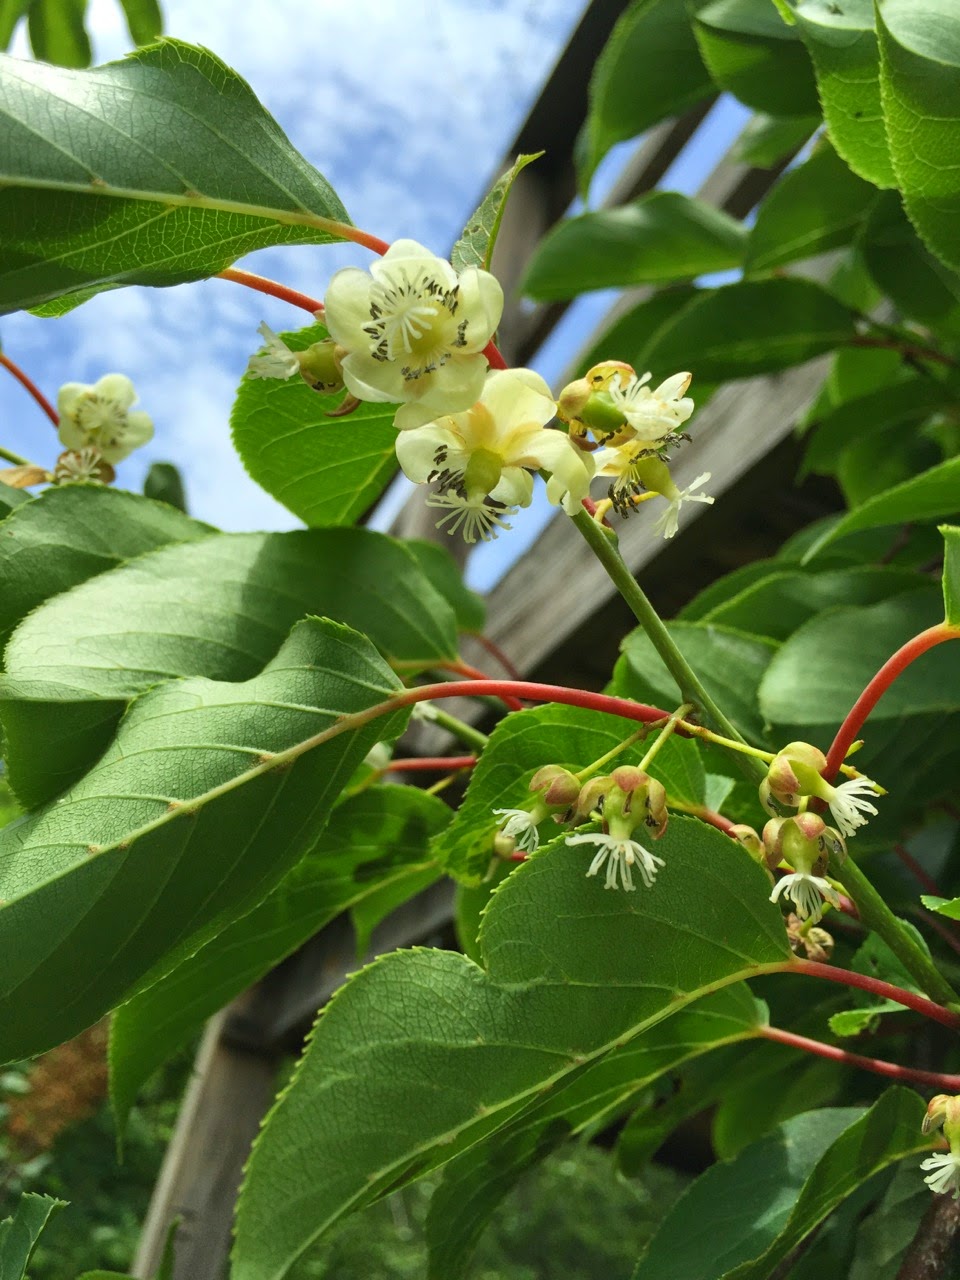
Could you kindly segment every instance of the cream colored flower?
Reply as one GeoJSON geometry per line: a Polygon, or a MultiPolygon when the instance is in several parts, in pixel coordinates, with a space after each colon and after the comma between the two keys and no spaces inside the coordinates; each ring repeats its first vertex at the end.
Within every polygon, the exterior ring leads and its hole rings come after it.
{"type": "Polygon", "coordinates": [[[254,379],[279,379],[286,380],[300,373],[300,363],[296,354],[287,345],[266,323],[262,322],[257,328],[264,340],[264,345],[259,352],[249,358],[246,373],[248,377],[254,379]]]}
{"type": "Polygon", "coordinates": [[[621,372],[610,382],[609,395],[639,440],[656,443],[665,439],[690,418],[694,408],[694,400],[684,395],[693,377],[689,372],[681,372],[667,379],[652,391],[647,385],[651,378],[649,371],[641,377],[635,375],[625,380],[621,372]]]}
{"type": "Polygon", "coordinates": [[[129,456],[135,449],[148,442],[153,436],[153,420],[144,412],[130,408],[137,398],[132,382],[123,374],[104,375],[93,385],[69,383],[60,388],[58,399],[59,421],[58,436],[68,450],[79,451],[89,448],[96,449],[106,462],[114,464],[129,456]]]}
{"type": "Polygon", "coordinates": [[[343,378],[350,392],[365,401],[400,403],[396,424],[401,429],[417,428],[443,415],[466,410],[479,399],[488,367],[483,352],[494,334],[502,312],[503,294],[499,282],[490,273],[471,266],[458,274],[451,265],[413,240],[399,240],[366,272],[354,267],[335,272],[325,296],[325,322],[334,341],[347,352],[342,361],[343,378]]]}

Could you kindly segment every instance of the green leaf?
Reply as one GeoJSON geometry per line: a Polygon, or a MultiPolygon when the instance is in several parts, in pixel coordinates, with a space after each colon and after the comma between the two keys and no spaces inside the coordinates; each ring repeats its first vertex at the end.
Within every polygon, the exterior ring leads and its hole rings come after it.
{"type": "Polygon", "coordinates": [[[0,1222],[0,1280],[24,1280],[31,1254],[52,1213],[66,1206],[67,1202],[44,1195],[26,1192],[20,1198],[14,1215],[0,1222]]]}
{"type": "Polygon", "coordinates": [[[26,13],[31,0],[0,0],[0,50],[4,50],[8,47],[18,22],[26,13]]]}
{"type": "MultiPolygon", "coordinates": [[[[342,401],[342,393],[317,394],[299,376],[288,381],[243,378],[230,415],[233,442],[249,474],[264,489],[310,526],[351,525],[373,505],[398,470],[394,450],[397,433],[393,425],[396,405],[367,402],[345,417],[329,417],[342,401]]],[[[328,337],[325,327],[319,324],[280,336],[292,350],[301,350],[328,337]]]]}
{"type": "Polygon", "coordinates": [[[171,971],[114,1011],[110,1041],[110,1090],[113,1109],[121,1129],[142,1083],[196,1033],[204,1020],[258,980],[343,911],[357,908],[388,887],[405,895],[416,891],[439,874],[427,851],[427,841],[447,823],[451,812],[440,800],[409,786],[373,787],[345,800],[333,810],[329,823],[307,855],[291,868],[271,893],[248,914],[234,921],[171,971]]]}
{"type": "Polygon", "coordinates": [[[768,0],[714,0],[698,12],[694,20],[694,30],[703,59],[715,83],[754,109],[778,116],[809,116],[820,111],[810,60],[795,28],[784,23],[768,0]]]}
{"type": "Polygon", "coordinates": [[[954,516],[960,511],[960,457],[950,459],[871,498],[844,517],[810,547],[803,559],[805,565],[827,547],[850,533],[865,529],[954,516]]]}
{"type": "Polygon", "coordinates": [[[0,579],[4,584],[0,600],[0,642],[4,641],[18,623],[44,601],[130,559],[171,543],[181,543],[209,536],[212,528],[169,507],[131,493],[102,487],[69,485],[48,488],[31,502],[17,508],[4,524],[4,536],[0,541],[0,579]]]}
{"type": "Polygon", "coordinates": [[[163,502],[183,512],[187,510],[185,489],[181,473],[173,463],[156,462],[151,464],[144,481],[143,495],[156,501],[163,502]]]}
{"type": "Polygon", "coordinates": [[[716,290],[703,290],[661,328],[644,353],[647,366],[665,374],[695,364],[696,377],[710,382],[749,377],[778,370],[804,362],[854,337],[853,314],[824,289],[808,280],[785,278],[731,284],[716,290]]]}
{"type": "MultiPolygon", "coordinates": [[[[764,725],[757,706],[757,691],[764,672],[778,647],[769,640],[709,623],[672,622],[667,625],[670,635],[709,693],[736,727],[751,741],[764,742],[764,725]]],[[[639,627],[623,640],[621,648],[631,672],[627,695],[668,708],[678,706],[681,700],[678,688],[646,634],[639,627]]]]}
{"type": "Polygon", "coordinates": [[[451,553],[444,547],[438,544],[417,539],[405,539],[403,545],[415,558],[421,570],[432,586],[454,611],[459,632],[482,633],[486,620],[486,608],[483,599],[465,586],[462,573],[451,553]]]}
{"type": "Polygon", "coordinates": [[[144,45],[161,35],[163,28],[163,19],[161,10],[157,0],[120,0],[124,13],[130,35],[136,45],[144,45]]]}
{"type": "Polygon", "coordinates": [[[543,301],[567,299],[589,290],[690,279],[706,273],[740,266],[747,233],[742,223],[709,204],[674,192],[654,191],[621,207],[583,214],[560,222],[540,243],[520,285],[521,292],[543,301]]]}
{"type": "Polygon", "coordinates": [[[633,1044],[606,1058],[560,1089],[550,1091],[545,1101],[490,1138],[479,1150],[471,1149],[449,1163],[431,1200],[426,1226],[429,1251],[429,1280],[444,1280],[463,1274],[473,1248],[497,1206],[525,1172],[559,1144],[573,1136],[608,1125],[635,1104],[637,1098],[657,1078],[723,1044],[736,1043],[752,1036],[764,1019],[765,1010],[743,986],[735,986],[699,1001],[687,1010],[646,1032],[633,1044]]]}
{"type": "Polygon", "coordinates": [[[519,155],[514,163],[496,182],[467,223],[463,233],[454,245],[451,255],[451,263],[459,273],[471,266],[489,270],[507,201],[514,182],[521,171],[529,164],[544,155],[543,151],[531,154],[519,155]]]}
{"type": "Polygon", "coordinates": [[[156,550],[56,597],[28,616],[12,636],[5,653],[6,674],[0,681],[0,712],[6,737],[10,781],[22,800],[31,805],[51,798],[83,772],[108,742],[127,701],[159,681],[199,675],[226,681],[249,679],[277,652],[291,626],[308,612],[334,618],[360,630],[390,658],[425,663],[456,656],[456,625],[452,611],[430,586],[417,561],[400,543],[365,529],[334,529],[270,534],[220,534],[156,550]]]}
{"type": "Polygon", "coordinates": [[[944,540],[944,563],[942,579],[946,624],[960,628],[960,527],[942,526],[940,530],[944,540]]]}
{"type": "Polygon", "coordinates": [[[0,184],[0,237],[5,247],[0,279],[0,312],[32,306],[78,290],[115,284],[167,285],[213,275],[253,249],[280,243],[324,243],[340,237],[332,225],[348,219],[330,184],[297,153],[244,81],[211,53],[170,39],[98,69],[69,71],[0,56],[0,184]]]}
{"type": "Polygon", "coordinates": [[[762,203],[747,243],[744,270],[749,274],[764,274],[776,267],[848,244],[860,228],[867,212],[878,195],[875,188],[855,175],[827,143],[823,141],[806,162],[785,174],[762,203]]]}
{"type": "Polygon", "coordinates": [[[751,117],[743,131],[734,144],[732,158],[741,163],[764,169],[772,168],[797,152],[816,130],[820,123],[819,116],[799,117],[782,117],[759,113],[751,117]]]}
{"type": "MultiPolygon", "coordinates": [[[[764,674],[759,691],[760,708],[767,721],[777,725],[837,726],[877,670],[900,646],[924,628],[937,622],[943,611],[939,592],[931,584],[869,607],[838,608],[819,615],[795,632],[777,651],[764,674]]],[[[951,645],[940,645],[924,655],[921,660],[910,665],[871,710],[870,726],[885,721],[897,722],[927,712],[945,712],[960,709],[960,665],[951,645]]]]}
{"type": "Polygon", "coordinates": [[[874,6],[872,0],[798,0],[795,13],[798,30],[812,59],[825,120],[834,146],[855,173],[878,187],[887,188],[896,185],[887,142],[881,98],[879,54],[874,27],[874,6]]]}
{"type": "Polygon", "coordinates": [[[930,326],[952,340],[960,336],[960,275],[948,268],[929,252],[906,217],[899,195],[889,191],[878,199],[865,222],[857,244],[874,283],[893,301],[903,315],[930,326]]]}
{"type": "Polygon", "coordinates": [[[924,579],[914,572],[883,566],[864,566],[846,569],[828,570],[818,573],[784,567],[748,587],[703,615],[703,621],[743,630],[750,626],[752,634],[778,641],[784,640],[812,617],[826,609],[839,606],[870,605],[924,585],[924,579]]]}
{"type": "Polygon", "coordinates": [[[147,693],[130,708],[112,745],[91,772],[56,802],[0,831],[0,944],[5,960],[0,981],[0,1062],[24,1058],[72,1036],[195,951],[216,932],[256,906],[316,841],[335,799],[373,742],[405,724],[405,714],[385,717],[317,743],[315,739],[344,716],[376,705],[395,692],[400,683],[367,640],[340,624],[312,619],[299,624],[274,660],[253,680],[223,683],[199,678],[170,682],[147,693]]]}
{"type": "Polygon", "coordinates": [[[876,448],[882,448],[883,440],[890,440],[883,434],[893,429],[918,426],[936,410],[953,402],[955,394],[948,385],[926,378],[912,377],[904,382],[880,388],[844,402],[817,421],[804,458],[803,473],[833,474],[839,466],[843,452],[850,444],[869,439],[876,448]]]}
{"type": "Polygon", "coordinates": [[[960,898],[946,899],[931,895],[921,895],[921,901],[926,908],[955,920],[960,920],[960,898]]]}
{"type": "Polygon", "coordinates": [[[4,519],[14,508],[32,500],[33,495],[21,490],[0,482],[0,520],[4,519]]]}
{"type": "Polygon", "coordinates": [[[487,972],[458,954],[423,950],[386,956],[353,978],[326,1007],[292,1083],[274,1108],[253,1150],[238,1208],[233,1280],[260,1280],[281,1276],[307,1245],[344,1215],[455,1156],[542,1099],[546,1090],[563,1084],[700,996],[738,981],[762,966],[781,966],[789,954],[779,913],[769,901],[767,878],[728,838],[692,819],[674,818],[657,848],[667,863],[649,893],[608,893],[584,876],[586,858],[561,840],[521,866],[502,883],[485,914],[481,939],[487,972]],[[690,894],[691,877],[711,876],[710,891],[690,894]]]}
{"type": "Polygon", "coordinates": [[[88,0],[31,0],[27,14],[30,43],[34,56],[47,62],[70,68],[88,67],[92,58],[90,42],[84,26],[88,0]]]}
{"type": "Polygon", "coordinates": [[[878,17],[884,114],[893,165],[908,214],[932,252],[955,270],[960,270],[960,54],[960,12],[951,0],[885,0],[878,17]]]}
{"type": "Polygon", "coordinates": [[[713,82],[704,66],[691,27],[685,0],[633,0],[617,23],[594,68],[590,83],[588,115],[577,145],[578,180],[582,195],[586,196],[593,173],[610,148],[617,143],[636,136],[666,117],[679,114],[715,93],[713,82]]]}
{"type": "Polygon", "coordinates": [[[715,1164],[699,1177],[665,1218],[636,1269],[633,1280],[685,1280],[694,1275],[700,1280],[719,1280],[739,1264],[754,1257],[774,1240],[789,1219],[790,1211],[809,1174],[833,1142],[863,1113],[858,1107],[815,1110],[789,1119],[765,1138],[745,1148],[731,1161],[715,1164]]]}
{"type": "Polygon", "coordinates": [[[809,1174],[786,1224],[763,1253],[728,1273],[727,1280],[767,1280],[776,1266],[814,1230],[845,1199],[876,1174],[901,1159],[930,1150],[932,1139],[921,1137],[920,1126],[926,1108],[916,1093],[901,1087],[894,1087],[885,1092],[872,1107],[833,1142],[809,1174]]]}
{"type": "Polygon", "coordinates": [[[657,292],[625,313],[611,325],[579,363],[578,372],[581,377],[595,364],[608,359],[617,359],[645,369],[644,356],[646,349],[655,343],[660,329],[671,321],[693,299],[701,296],[701,292],[690,286],[678,286],[657,292]]]}
{"type": "Polygon", "coordinates": [[[879,1205],[860,1223],[856,1236],[856,1249],[848,1280],[896,1280],[905,1253],[917,1234],[918,1226],[930,1204],[930,1192],[918,1175],[916,1165],[904,1163],[899,1166],[879,1205]]]}
{"type": "MultiPolygon", "coordinates": [[[[433,841],[433,853],[449,873],[475,885],[487,871],[493,857],[493,839],[501,820],[494,815],[493,809],[527,807],[534,798],[527,785],[535,772],[545,764],[559,764],[575,772],[583,769],[624,741],[637,726],[616,716],[555,704],[511,714],[497,724],[471,776],[466,794],[449,827],[433,841]]],[[[669,742],[649,768],[671,791],[692,803],[703,803],[704,778],[695,742],[669,742]]],[[[607,766],[638,763],[647,747],[641,742],[628,747],[607,766]]],[[[557,832],[551,817],[540,826],[541,839],[548,840],[557,832]]]]}

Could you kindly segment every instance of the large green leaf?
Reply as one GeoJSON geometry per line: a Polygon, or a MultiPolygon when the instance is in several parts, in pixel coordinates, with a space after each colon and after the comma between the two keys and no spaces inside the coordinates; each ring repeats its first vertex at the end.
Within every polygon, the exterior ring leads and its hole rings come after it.
{"type": "Polygon", "coordinates": [[[876,449],[882,449],[884,440],[891,439],[883,434],[894,428],[917,427],[936,410],[952,403],[955,394],[950,387],[938,381],[917,376],[900,383],[878,389],[844,402],[817,421],[804,457],[803,471],[832,475],[839,465],[845,448],[856,442],[870,440],[876,449]]]}
{"type": "Polygon", "coordinates": [[[0,1062],[23,1058],[69,1038],[138,989],[155,966],[154,980],[236,917],[254,908],[317,839],[336,797],[375,740],[406,722],[403,715],[388,717],[314,745],[314,739],[348,713],[362,710],[388,698],[400,684],[367,640],[340,624],[312,619],[299,624],[263,673],[246,682],[222,683],[199,678],[168,683],[142,696],[129,711],[113,744],[90,773],[54,803],[4,828],[0,835],[0,945],[5,958],[0,984],[0,1062]]]}
{"type": "Polygon", "coordinates": [[[587,860],[560,840],[505,879],[486,910],[481,938],[487,972],[458,954],[430,951],[393,954],[364,970],[336,995],[319,1021],[293,1081],[269,1117],[252,1154],[238,1208],[233,1280],[277,1280],[309,1243],[343,1216],[428,1169],[451,1159],[605,1056],[692,1001],[766,967],[781,967],[789,955],[780,915],[769,901],[768,879],[731,840],[692,819],[674,818],[657,847],[666,862],[653,889],[638,894],[607,892],[583,875],[587,860]],[[689,890],[706,875],[710,883],[701,893],[689,890]]]}
{"type": "MultiPolygon", "coordinates": [[[[494,808],[526,808],[535,798],[528,785],[533,774],[545,764],[558,764],[578,772],[623,742],[636,726],[613,715],[555,704],[511,714],[498,723],[472,774],[465,797],[450,826],[432,843],[435,855],[450,873],[474,884],[486,873],[493,856],[493,838],[501,820],[494,816],[494,808]]],[[[703,804],[705,781],[696,743],[679,740],[667,743],[651,765],[651,773],[663,782],[669,793],[692,804],[703,804]]],[[[647,748],[641,742],[625,749],[607,767],[637,763],[647,748]]],[[[557,832],[552,819],[547,819],[539,830],[545,841],[557,832]]]]}
{"type": "Polygon", "coordinates": [[[244,81],[211,53],[177,41],[162,41],[117,62],[87,71],[71,71],[0,56],[0,237],[5,247],[0,279],[0,312],[26,307],[82,289],[113,284],[166,285],[213,275],[252,249],[279,243],[322,243],[337,238],[329,223],[348,220],[331,186],[294,149],[244,81]]]}
{"type": "Polygon", "coordinates": [[[44,1195],[26,1193],[21,1196],[13,1216],[0,1221],[0,1280],[24,1280],[31,1254],[52,1213],[66,1206],[66,1202],[44,1195]]]}
{"type": "Polygon", "coordinates": [[[692,286],[683,285],[658,291],[619,317],[603,334],[579,362],[578,372],[582,375],[595,364],[608,359],[616,359],[632,364],[642,372],[646,370],[644,356],[647,349],[656,342],[657,333],[695,298],[702,294],[692,286]]]}
{"type": "MultiPolygon", "coordinates": [[[[836,726],[882,664],[907,640],[942,618],[943,605],[939,590],[932,584],[871,606],[840,608],[822,613],[800,628],[780,647],[763,676],[759,692],[760,708],[768,721],[780,725],[836,726]]],[[[898,722],[928,712],[956,711],[960,706],[960,663],[952,645],[940,645],[909,666],[885,693],[870,714],[870,726],[883,721],[898,722]]]]}
{"type": "Polygon", "coordinates": [[[405,539],[403,545],[416,559],[421,570],[434,588],[453,610],[459,631],[478,634],[483,631],[486,617],[486,609],[482,598],[466,587],[461,570],[448,549],[438,544],[418,539],[405,539]]]}
{"type": "Polygon", "coordinates": [[[469,220],[461,236],[454,245],[450,261],[458,273],[471,266],[489,270],[507,201],[516,178],[527,165],[541,157],[545,153],[539,152],[533,154],[519,155],[513,165],[498,179],[469,220]]]}
{"type": "Polygon", "coordinates": [[[541,241],[525,273],[520,291],[540,300],[567,299],[591,290],[684,280],[740,265],[747,234],[743,224],[710,204],[673,192],[655,191],[624,206],[580,215],[561,222],[541,241]]]}
{"type": "Polygon", "coordinates": [[[835,524],[808,549],[803,562],[807,563],[829,546],[846,535],[860,530],[921,520],[931,520],[954,516],[960,511],[960,457],[954,457],[870,498],[835,524]]]}
{"type": "Polygon", "coordinates": [[[950,0],[884,0],[878,11],[884,113],[893,165],[909,216],[930,248],[951,267],[960,271],[960,172],[958,168],[960,125],[960,9],[950,0]]]}
{"type": "MultiPolygon", "coordinates": [[[[231,412],[232,439],[249,474],[264,489],[310,526],[351,525],[374,504],[398,470],[394,450],[397,433],[393,424],[397,406],[365,402],[345,418],[328,416],[341,404],[343,394],[323,395],[311,389],[299,376],[287,381],[268,379],[243,379],[231,412]]],[[[324,326],[318,325],[281,336],[291,349],[300,350],[328,336],[324,326]]]]}
{"type": "Polygon", "coordinates": [[[309,612],[334,618],[364,632],[388,657],[425,662],[456,655],[455,617],[402,544],[367,530],[335,529],[273,534],[220,534],[156,550],[54,598],[26,618],[10,639],[5,654],[6,674],[0,681],[0,712],[7,740],[10,780],[22,799],[31,804],[50,798],[81,773],[105,746],[127,701],[159,681],[200,674],[224,681],[249,679],[276,653],[292,624],[309,612]]]}
{"type": "Polygon", "coordinates": [[[446,1280],[463,1274],[477,1240],[499,1204],[524,1172],[569,1137],[606,1126],[622,1115],[654,1080],[721,1045],[740,1042],[751,1036],[764,1021],[765,1009],[739,984],[699,1001],[689,1009],[650,1029],[632,1044],[594,1064],[580,1076],[548,1094],[543,1102],[487,1140],[480,1149],[470,1149],[445,1166],[442,1179],[432,1197],[426,1226],[430,1257],[429,1280],[446,1280]]]}
{"type": "Polygon", "coordinates": [[[372,787],[338,804],[315,846],[282,879],[270,895],[248,914],[233,922],[170,972],[115,1011],[110,1042],[111,1101],[119,1124],[123,1124],[143,1082],[193,1036],[204,1020],[278,964],[342,911],[353,909],[388,887],[410,896],[439,874],[427,851],[427,841],[449,821],[450,811],[440,800],[409,786],[372,787]]]}
{"type": "Polygon", "coordinates": [[[4,641],[15,626],[30,612],[47,599],[121,563],[167,544],[185,542],[210,535],[212,529],[171,507],[134,494],[102,487],[69,485],[48,488],[35,499],[16,509],[5,523],[0,544],[0,579],[4,583],[0,601],[0,642],[4,641]]]}
{"type": "Polygon", "coordinates": [[[896,184],[887,144],[880,90],[879,55],[874,27],[874,0],[798,0],[795,12],[797,28],[812,58],[824,115],[833,145],[855,173],[879,187],[892,187],[896,184]]]}
{"type": "Polygon", "coordinates": [[[960,337],[960,275],[946,266],[927,249],[906,216],[898,192],[887,192],[877,199],[864,224],[857,242],[862,258],[874,282],[893,302],[902,315],[930,326],[950,339],[960,337]]]}
{"type": "Polygon", "coordinates": [[[686,0],[633,0],[618,22],[596,64],[590,83],[588,116],[577,144],[580,191],[586,196],[593,173],[613,144],[636,136],[664,118],[678,114],[713,94],[715,88],[702,60],[691,28],[686,0]]]}
{"type": "Polygon", "coordinates": [[[849,243],[854,237],[877,194],[875,188],[855,175],[828,144],[822,143],[806,162],[786,174],[762,203],[747,243],[745,269],[748,274],[761,274],[793,261],[806,258],[849,243]]]}
{"type": "Polygon", "coordinates": [[[693,366],[696,376],[709,382],[748,377],[781,369],[806,361],[854,337],[853,314],[823,288],[807,280],[784,278],[732,284],[719,289],[702,291],[660,329],[644,353],[644,364],[664,375],[693,366]]]}
{"type": "Polygon", "coordinates": [[[785,24],[768,0],[713,0],[705,7],[700,9],[694,21],[694,29],[703,59],[714,81],[753,109],[780,116],[810,116],[818,111],[819,105],[810,60],[795,28],[785,24]]]}

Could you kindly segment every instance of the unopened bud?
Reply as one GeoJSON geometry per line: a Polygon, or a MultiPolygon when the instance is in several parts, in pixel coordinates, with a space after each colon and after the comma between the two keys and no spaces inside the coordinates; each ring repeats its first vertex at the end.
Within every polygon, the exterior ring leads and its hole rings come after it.
{"type": "Polygon", "coordinates": [[[760,863],[765,863],[765,851],[763,843],[756,830],[747,824],[734,824],[729,830],[730,836],[743,846],[754,860],[760,863]]]}
{"type": "MultiPolygon", "coordinates": [[[[619,361],[605,361],[591,368],[585,376],[570,383],[561,392],[558,401],[558,417],[569,425],[571,436],[582,448],[589,431],[599,443],[614,444],[627,427],[625,416],[608,392],[616,380],[625,383],[636,375],[632,366],[619,361]]],[[[633,435],[628,429],[627,436],[633,435]]]]}
{"type": "Polygon", "coordinates": [[[538,770],[530,781],[529,789],[534,792],[539,791],[543,793],[543,800],[548,806],[568,808],[576,804],[581,790],[581,782],[572,772],[558,765],[547,765],[538,770]]]}
{"type": "Polygon", "coordinates": [[[342,375],[341,360],[345,350],[337,346],[331,338],[314,343],[305,349],[294,353],[304,380],[312,389],[324,393],[336,392],[344,387],[342,375]]]}
{"type": "Polygon", "coordinates": [[[766,811],[775,815],[784,808],[796,808],[804,797],[818,795],[822,790],[822,771],[826,766],[826,758],[820,750],[808,743],[802,742],[792,742],[782,749],[770,764],[765,781],[760,786],[760,799],[766,811]]]}
{"type": "Polygon", "coordinates": [[[953,1130],[955,1135],[960,1126],[960,1096],[940,1094],[933,1097],[928,1104],[927,1111],[922,1124],[922,1133],[927,1134],[942,1126],[949,1139],[948,1128],[953,1130]]]}
{"type": "Polygon", "coordinates": [[[820,814],[805,812],[792,817],[771,819],[764,827],[763,840],[769,866],[775,867],[782,859],[797,871],[816,876],[823,876],[832,855],[841,859],[847,854],[845,844],[838,831],[827,826],[820,814]]]}

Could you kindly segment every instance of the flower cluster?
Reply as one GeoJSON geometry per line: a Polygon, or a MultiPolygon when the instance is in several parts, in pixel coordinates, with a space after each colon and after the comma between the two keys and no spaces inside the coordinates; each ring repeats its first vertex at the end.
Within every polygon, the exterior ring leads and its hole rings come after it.
{"type": "Polygon", "coordinates": [[[921,1169],[930,1171],[923,1180],[934,1193],[942,1194],[952,1191],[954,1199],[960,1199],[960,1096],[937,1095],[930,1100],[921,1130],[925,1135],[942,1126],[943,1134],[949,1145],[949,1151],[932,1155],[921,1162],[921,1169]]]}
{"type": "Polygon", "coordinates": [[[646,887],[652,887],[658,870],[665,864],[636,838],[639,831],[647,839],[658,839],[666,829],[668,817],[664,786],[636,766],[621,766],[608,775],[595,777],[585,783],[563,767],[552,765],[538,771],[530,782],[530,790],[542,793],[527,809],[497,809],[492,812],[501,818],[498,852],[507,855],[516,847],[530,854],[539,846],[538,826],[550,816],[556,823],[578,826],[588,821],[600,824],[600,831],[579,832],[565,838],[568,846],[591,846],[595,851],[586,874],[591,877],[605,869],[605,889],[636,890],[633,874],[635,869],[646,887]]]}
{"type": "Polygon", "coordinates": [[[114,466],[153,437],[153,422],[147,413],[132,408],[137,396],[131,380],[121,373],[103,375],[95,384],[67,383],[60,388],[58,399],[59,422],[58,435],[65,448],[57,461],[52,478],[56,484],[80,481],[108,483],[115,477],[114,466]]]}
{"type": "Polygon", "coordinates": [[[678,373],[654,389],[628,365],[609,361],[563,393],[558,414],[568,429],[551,425],[559,409],[544,379],[528,369],[490,370],[486,353],[501,317],[504,295],[494,276],[476,266],[457,271],[414,240],[399,240],[366,272],[353,267],[336,272],[330,281],[322,315],[331,338],[296,351],[264,325],[259,328],[266,344],[248,363],[248,377],[288,379],[299,375],[317,390],[348,389],[343,413],[364,401],[396,404],[397,458],[408,479],[433,487],[427,503],[443,512],[437,524],[471,542],[492,540],[518,510],[532,502],[534,473],[547,473],[547,498],[573,515],[579,510],[595,473],[612,477],[611,500],[619,511],[632,510],[641,490],[666,496],[669,505],[655,527],[666,537],[674,536],[679,510],[684,501],[712,502],[697,490],[710,476],[704,473],[683,491],[674,486],[665,461],[694,405],[685,395],[691,375],[678,373]],[[608,447],[594,459],[600,440],[608,447]]]}

